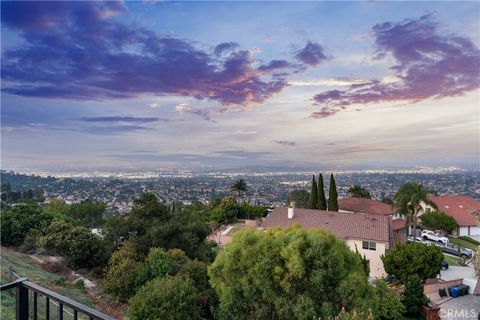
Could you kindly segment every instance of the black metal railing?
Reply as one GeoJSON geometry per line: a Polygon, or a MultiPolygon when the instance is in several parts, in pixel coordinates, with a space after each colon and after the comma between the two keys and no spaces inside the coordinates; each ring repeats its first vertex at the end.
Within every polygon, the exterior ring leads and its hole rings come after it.
{"type": "Polygon", "coordinates": [[[115,319],[98,311],[75,301],[69,298],[31,282],[26,278],[20,278],[10,283],[6,284],[0,286],[0,292],[12,289],[16,290],[15,294],[16,316],[16,320],[27,320],[30,318],[36,320],[40,318],[39,304],[41,297],[45,299],[42,305],[44,309],[41,313],[42,318],[49,320],[53,315],[53,319],[64,320],[64,314],[70,315],[72,319],[77,320],[85,317],[91,320],[95,319],[100,320],[113,320],[115,319]],[[52,303],[56,310],[51,310],[52,303]]]}

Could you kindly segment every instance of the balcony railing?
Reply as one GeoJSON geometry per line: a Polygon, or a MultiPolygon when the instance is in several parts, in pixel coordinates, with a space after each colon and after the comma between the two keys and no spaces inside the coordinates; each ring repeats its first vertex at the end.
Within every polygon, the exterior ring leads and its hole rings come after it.
{"type": "Polygon", "coordinates": [[[41,319],[51,319],[66,320],[65,314],[71,319],[77,320],[82,319],[115,320],[113,318],[98,311],[81,304],[69,298],[30,282],[25,278],[20,278],[10,283],[6,284],[0,286],[1,293],[6,290],[15,289],[16,320],[41,319]],[[39,310],[39,306],[43,307],[43,310],[39,310]],[[39,302],[44,299],[44,303],[39,302]]]}

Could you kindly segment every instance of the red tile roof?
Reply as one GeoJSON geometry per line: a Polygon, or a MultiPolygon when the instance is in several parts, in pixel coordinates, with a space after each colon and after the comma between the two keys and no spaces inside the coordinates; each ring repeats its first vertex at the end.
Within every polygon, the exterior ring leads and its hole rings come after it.
{"type": "Polygon", "coordinates": [[[407,227],[407,220],[405,219],[396,219],[392,221],[392,229],[394,230],[398,230],[403,229],[407,227]]]}
{"type": "Polygon", "coordinates": [[[293,219],[289,219],[287,213],[287,208],[283,207],[279,207],[274,209],[272,213],[262,222],[261,227],[288,227],[297,223],[307,229],[321,229],[328,230],[339,238],[344,239],[352,238],[357,239],[373,240],[385,242],[389,241],[391,217],[375,215],[335,212],[318,210],[295,208],[295,214],[293,219]]]}
{"type": "Polygon", "coordinates": [[[477,226],[477,221],[476,217],[471,212],[480,210],[480,201],[477,200],[468,196],[455,195],[453,196],[429,196],[429,199],[437,205],[439,211],[443,211],[454,218],[460,227],[465,226],[477,226]]]}
{"type": "Polygon", "coordinates": [[[365,213],[379,215],[389,215],[393,213],[393,210],[391,206],[380,201],[365,198],[349,197],[351,198],[339,199],[338,201],[339,209],[341,210],[353,212],[365,213]]]}

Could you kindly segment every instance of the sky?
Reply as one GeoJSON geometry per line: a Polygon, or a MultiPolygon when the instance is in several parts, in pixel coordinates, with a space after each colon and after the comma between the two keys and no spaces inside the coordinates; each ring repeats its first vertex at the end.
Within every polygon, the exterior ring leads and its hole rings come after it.
{"type": "Polygon", "coordinates": [[[214,2],[122,1],[92,2],[1,1],[2,60],[1,71],[1,165],[3,169],[24,169],[135,168],[139,169],[170,168],[212,168],[254,166],[325,167],[342,169],[427,166],[446,167],[453,166],[471,170],[480,170],[480,1],[392,2],[373,1],[337,2],[214,2]]]}

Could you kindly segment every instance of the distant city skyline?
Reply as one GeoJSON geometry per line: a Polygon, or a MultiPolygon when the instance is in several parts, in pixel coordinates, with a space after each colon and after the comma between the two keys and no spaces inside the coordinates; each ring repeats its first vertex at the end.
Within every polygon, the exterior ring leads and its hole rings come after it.
{"type": "Polygon", "coordinates": [[[439,2],[182,2],[146,1],[18,2],[2,1],[1,25],[2,47],[1,140],[2,169],[109,168],[182,168],[270,166],[352,169],[358,168],[455,167],[471,170],[480,170],[480,3],[476,1],[439,2]]]}

